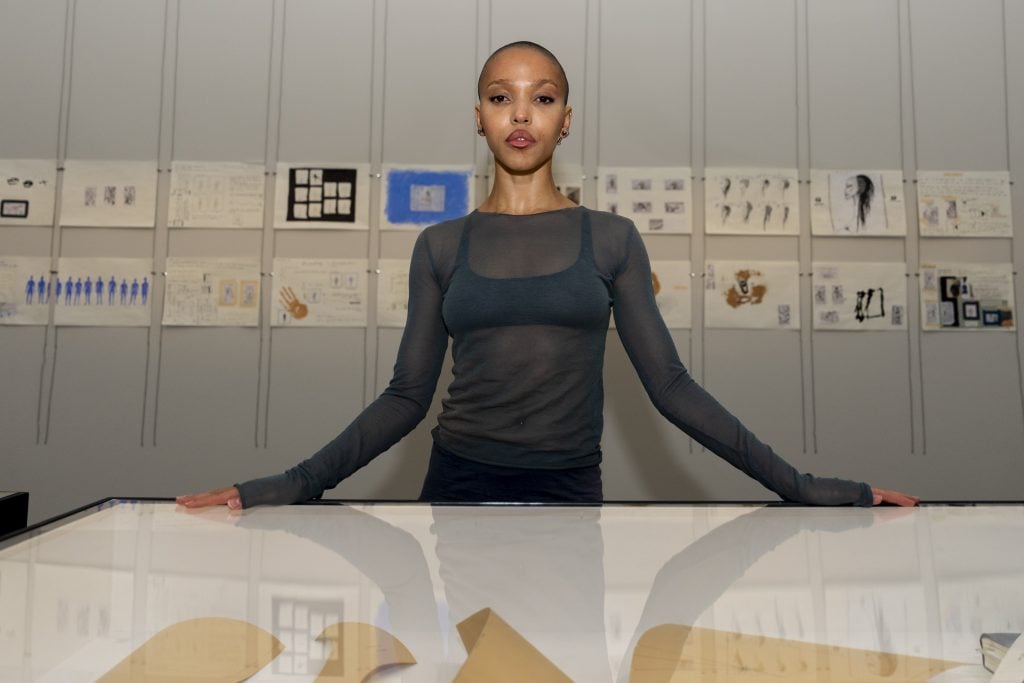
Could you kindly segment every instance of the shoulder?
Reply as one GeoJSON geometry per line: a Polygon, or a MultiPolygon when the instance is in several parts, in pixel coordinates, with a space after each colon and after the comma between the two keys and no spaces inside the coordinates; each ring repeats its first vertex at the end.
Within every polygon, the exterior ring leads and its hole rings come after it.
{"type": "Polygon", "coordinates": [[[643,244],[638,231],[632,220],[613,213],[588,209],[584,209],[591,225],[594,255],[599,268],[610,275],[621,270],[637,242],[643,244]]]}
{"type": "Polygon", "coordinates": [[[432,244],[438,241],[442,241],[461,236],[469,216],[467,215],[430,225],[422,230],[421,235],[421,239],[432,244]]]}
{"type": "Polygon", "coordinates": [[[628,238],[630,234],[637,231],[633,221],[625,217],[612,213],[583,207],[583,210],[589,218],[592,231],[596,234],[600,232],[607,233],[618,236],[622,238],[628,238]]]}

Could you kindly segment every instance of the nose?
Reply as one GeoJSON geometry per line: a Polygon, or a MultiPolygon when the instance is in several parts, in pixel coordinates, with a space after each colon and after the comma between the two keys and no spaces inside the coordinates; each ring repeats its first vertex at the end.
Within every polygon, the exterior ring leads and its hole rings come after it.
{"type": "Polygon", "coordinates": [[[530,115],[528,107],[523,104],[519,104],[513,109],[512,118],[514,124],[528,124],[530,121],[530,115]]]}

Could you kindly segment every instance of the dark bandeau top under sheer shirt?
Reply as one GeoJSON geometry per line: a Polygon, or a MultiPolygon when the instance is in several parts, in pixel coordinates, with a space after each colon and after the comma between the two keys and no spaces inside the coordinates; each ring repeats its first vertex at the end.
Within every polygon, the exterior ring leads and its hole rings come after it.
{"type": "Polygon", "coordinates": [[[512,215],[478,212],[426,228],[417,240],[410,263],[408,316],[390,385],[344,431],[307,460],[281,474],[238,484],[243,506],[292,503],[317,497],[397,442],[427,416],[450,336],[452,340],[453,376],[432,434],[436,443],[449,453],[484,464],[538,469],[567,469],[600,463],[603,404],[602,367],[610,312],[615,316],[616,330],[647,392],[659,412],[701,444],[790,502],[871,505],[871,490],[866,484],[799,473],[756,437],[688,375],[654,301],[648,255],[633,222],[615,215],[577,207],[529,215],[512,215]]]}

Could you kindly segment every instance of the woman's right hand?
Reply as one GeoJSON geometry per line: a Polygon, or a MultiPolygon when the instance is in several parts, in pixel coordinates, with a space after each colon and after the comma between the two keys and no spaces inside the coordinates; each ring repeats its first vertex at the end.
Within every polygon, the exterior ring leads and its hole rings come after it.
{"type": "Polygon", "coordinates": [[[242,509],[239,490],[235,487],[231,486],[201,493],[179,496],[175,499],[178,504],[188,508],[200,508],[219,505],[226,505],[231,509],[242,509]]]}

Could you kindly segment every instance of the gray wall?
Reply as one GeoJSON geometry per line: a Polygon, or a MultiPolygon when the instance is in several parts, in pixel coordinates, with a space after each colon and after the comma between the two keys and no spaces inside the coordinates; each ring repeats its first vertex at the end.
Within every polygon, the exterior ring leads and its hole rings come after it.
{"type": "MultiPolygon", "coordinates": [[[[800,467],[911,490],[931,499],[1019,499],[1024,476],[1020,334],[919,333],[915,273],[919,259],[1023,262],[1022,243],[1004,239],[918,239],[913,181],[917,169],[1017,170],[1024,162],[1024,2],[1017,0],[578,0],[553,3],[547,0],[5,0],[0,9],[0,158],[158,159],[160,209],[156,230],[0,228],[0,254],[14,255],[155,257],[158,271],[167,255],[260,256],[267,272],[273,256],[408,257],[415,234],[347,232],[284,231],[263,231],[167,230],[166,205],[170,160],[264,161],[270,173],[278,160],[332,159],[384,163],[487,163],[487,151],[471,122],[476,73],[491,48],[521,37],[539,41],[561,56],[573,86],[574,134],[559,150],[561,161],[583,164],[591,201],[597,165],[691,165],[698,180],[705,166],[798,166],[804,180],[812,167],[903,168],[911,223],[907,239],[811,238],[806,184],[802,184],[804,225],[800,237],[647,236],[654,258],[713,258],[799,259],[804,274],[814,259],[908,262],[911,330],[906,333],[811,333],[808,277],[804,277],[802,332],[703,330],[701,288],[694,287],[695,328],[673,332],[684,361],[726,405],[800,467]]],[[[387,384],[401,331],[389,329],[269,329],[264,301],[264,324],[258,329],[132,329],[0,327],[0,489],[31,491],[33,521],[108,495],[168,496],[278,471],[320,447],[387,384]]],[[[608,499],[772,499],[771,495],[692,443],[653,411],[613,332],[606,362],[605,480],[608,499]]],[[[405,441],[332,492],[340,498],[403,498],[417,495],[429,447],[430,419],[405,441]]],[[[1018,224],[1024,223],[1024,187],[1013,187],[1018,224]]],[[[697,182],[696,225],[702,225],[702,186],[697,182]]]]}

